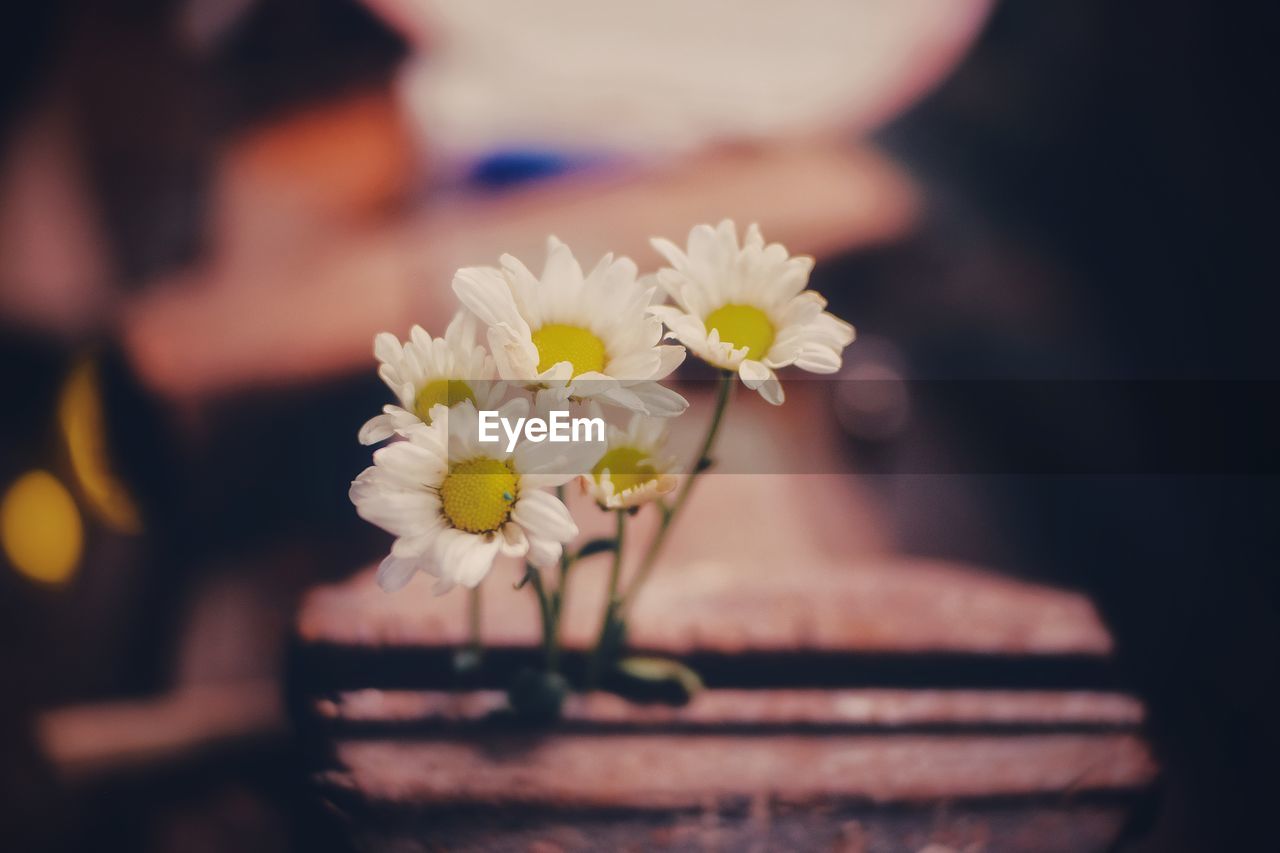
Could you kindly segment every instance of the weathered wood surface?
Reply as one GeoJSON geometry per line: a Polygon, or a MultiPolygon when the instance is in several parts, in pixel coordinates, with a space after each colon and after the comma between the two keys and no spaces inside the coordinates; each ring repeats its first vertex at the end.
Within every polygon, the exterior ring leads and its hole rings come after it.
{"type": "Polygon", "coordinates": [[[1123,694],[1082,691],[833,690],[783,691],[707,690],[682,707],[636,706],[604,692],[570,698],[562,725],[550,733],[519,728],[497,716],[505,705],[500,691],[385,691],[368,689],[314,699],[309,710],[333,738],[338,768],[323,774],[324,784],[355,791],[372,802],[438,807],[470,802],[574,808],[691,808],[710,798],[749,800],[761,797],[792,804],[847,801],[902,802],[1136,790],[1150,783],[1155,766],[1136,730],[1144,718],[1141,703],[1123,694]]]}
{"type": "Polygon", "coordinates": [[[1030,808],[997,804],[965,811],[951,807],[855,809],[791,809],[755,803],[745,811],[728,811],[711,805],[689,813],[615,813],[603,818],[583,813],[529,812],[519,821],[494,821],[471,812],[398,822],[388,819],[360,826],[353,835],[357,849],[390,853],[425,853],[429,851],[527,851],[531,853],[578,853],[582,851],[778,851],[832,851],[836,853],[1072,853],[1108,850],[1126,822],[1123,809],[1107,804],[1049,805],[1030,808]]]}
{"type": "MultiPolygon", "coordinates": [[[[759,572],[732,560],[706,558],[660,571],[640,599],[631,622],[630,641],[635,647],[677,655],[696,652],[809,651],[1106,656],[1112,644],[1088,600],[1079,594],[1016,581],[968,567],[932,561],[873,556],[841,567],[792,563],[785,571],[759,572]]],[[[386,595],[373,582],[371,569],[345,583],[316,590],[305,601],[298,626],[301,642],[357,647],[432,647],[462,645],[467,637],[463,594],[434,597],[425,578],[394,595],[386,595]]],[[[487,646],[533,646],[539,637],[538,614],[531,596],[514,594],[503,581],[513,581],[514,569],[500,573],[482,600],[482,631],[487,646]]],[[[577,567],[565,615],[564,642],[568,648],[587,648],[593,639],[604,593],[605,565],[577,567]]]]}
{"type": "Polygon", "coordinates": [[[615,734],[608,737],[574,733],[531,739],[527,733],[484,732],[467,736],[448,734],[437,738],[345,740],[337,743],[338,768],[323,775],[324,784],[355,791],[365,803],[439,808],[473,806],[575,809],[691,810],[710,802],[745,805],[760,800],[794,807],[826,807],[843,804],[933,803],[971,799],[1055,797],[1140,790],[1152,780],[1155,768],[1143,740],[1131,734],[945,735],[829,735],[615,734]]]}
{"type": "Polygon", "coordinates": [[[604,693],[571,698],[562,725],[552,732],[522,729],[494,714],[503,708],[502,693],[364,689],[312,699],[308,711],[327,736],[332,760],[315,777],[320,790],[346,820],[359,848],[375,851],[427,850],[818,849],[861,851],[901,850],[1086,851],[1107,849],[1158,772],[1140,732],[1143,706],[1124,694],[1090,691],[879,690],[707,690],[686,707],[636,706],[604,693]]]}

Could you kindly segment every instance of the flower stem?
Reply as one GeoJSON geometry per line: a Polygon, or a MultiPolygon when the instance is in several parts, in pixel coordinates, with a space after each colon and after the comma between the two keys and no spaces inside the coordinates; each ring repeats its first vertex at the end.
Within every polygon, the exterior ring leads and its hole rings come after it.
{"type": "Polygon", "coordinates": [[[468,610],[469,640],[470,651],[478,661],[483,651],[481,631],[481,594],[480,587],[478,586],[469,590],[468,610]]]}
{"type": "Polygon", "coordinates": [[[547,673],[557,673],[559,653],[556,626],[556,619],[553,604],[543,584],[540,571],[531,564],[526,564],[526,569],[529,585],[533,588],[538,599],[542,618],[542,625],[543,643],[547,673]]]}
{"type": "MultiPolygon", "coordinates": [[[[567,548],[562,548],[558,564],[559,573],[557,585],[551,596],[554,623],[553,627],[557,641],[559,636],[560,618],[567,595],[567,586],[569,570],[573,561],[570,556],[567,548]]],[[[565,486],[558,486],[555,491],[558,500],[563,504],[565,500],[565,486]]]]}
{"type": "Polygon", "coordinates": [[[715,409],[701,448],[692,468],[670,506],[664,509],[659,525],[648,546],[633,581],[619,599],[617,613],[624,618],[639,591],[648,578],[674,521],[686,503],[699,476],[712,465],[711,455],[735,384],[735,373],[722,370],[716,400],[715,409]]]}
{"type": "Polygon", "coordinates": [[[597,641],[589,663],[585,681],[586,690],[591,690],[596,686],[601,671],[620,602],[618,592],[621,573],[626,514],[626,510],[615,510],[616,522],[615,545],[609,579],[606,606],[597,641]]]}

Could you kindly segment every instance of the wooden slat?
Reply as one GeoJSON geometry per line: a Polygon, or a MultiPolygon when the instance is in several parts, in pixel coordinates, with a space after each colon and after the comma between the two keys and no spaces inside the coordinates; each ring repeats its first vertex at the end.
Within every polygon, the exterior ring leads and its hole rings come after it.
{"type": "Polygon", "coordinates": [[[960,808],[776,810],[763,803],[753,804],[745,813],[720,811],[712,804],[697,813],[634,813],[591,821],[580,814],[536,813],[519,822],[477,819],[473,811],[454,816],[437,812],[391,827],[379,824],[359,827],[354,833],[357,849],[378,853],[444,849],[457,853],[491,853],[502,850],[580,853],[655,850],[691,851],[834,851],[838,853],[884,853],[900,851],[931,853],[1096,853],[1112,850],[1125,822],[1124,810],[1107,804],[1085,804],[960,808]]]}
{"type": "MultiPolygon", "coordinates": [[[[750,572],[733,563],[707,559],[674,568],[656,577],[635,611],[630,634],[632,645],[674,655],[713,651],[731,654],[752,651],[859,651],[871,653],[956,653],[1106,656],[1112,643],[1088,600],[1078,594],[1014,580],[967,567],[932,561],[879,558],[843,566],[795,567],[772,573],[750,572]]],[[[346,582],[317,589],[306,598],[299,617],[299,637],[305,643],[323,643],[359,647],[460,645],[467,639],[464,595],[432,596],[428,582],[415,583],[394,595],[382,593],[367,570],[346,582]]],[[[510,590],[507,576],[498,569],[483,598],[483,635],[494,646],[535,645],[538,637],[537,610],[531,596],[510,590]]],[[[605,572],[583,567],[576,572],[565,618],[564,637],[568,648],[588,648],[596,629],[605,572]]]]}
{"type": "Polygon", "coordinates": [[[562,734],[548,738],[526,733],[486,733],[478,737],[339,741],[336,747],[338,767],[321,775],[324,785],[355,792],[366,803],[422,808],[473,805],[575,809],[698,809],[710,801],[748,803],[762,799],[778,805],[807,807],[854,802],[881,804],[1040,796],[1064,797],[1084,793],[1135,791],[1151,783],[1156,767],[1143,740],[1131,734],[990,736],[945,735],[859,736],[825,735],[616,735],[562,734]]]}
{"type": "MultiPolygon", "coordinates": [[[[888,729],[920,727],[1080,727],[1119,728],[1140,726],[1144,716],[1143,705],[1131,695],[1087,691],[924,690],[703,690],[687,706],[637,705],[605,692],[571,697],[565,708],[564,724],[573,727],[696,727],[753,726],[774,728],[815,727],[874,727],[888,729]]],[[[500,691],[451,692],[365,689],[314,700],[313,710],[322,721],[351,724],[428,725],[473,722],[506,707],[506,696],[500,691]]]]}

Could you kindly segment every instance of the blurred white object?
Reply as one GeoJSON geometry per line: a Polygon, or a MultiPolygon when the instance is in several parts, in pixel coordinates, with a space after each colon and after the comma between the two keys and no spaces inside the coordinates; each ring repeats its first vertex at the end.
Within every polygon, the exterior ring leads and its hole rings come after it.
{"type": "Polygon", "coordinates": [[[945,76],[977,34],[991,6],[990,0],[797,0],[785,4],[723,0],[623,2],[616,0],[466,0],[365,0],[422,50],[405,68],[402,84],[407,108],[436,153],[451,161],[499,149],[522,148],[646,157],[681,153],[710,142],[762,138],[835,129],[865,131],[896,115],[945,76]]]}

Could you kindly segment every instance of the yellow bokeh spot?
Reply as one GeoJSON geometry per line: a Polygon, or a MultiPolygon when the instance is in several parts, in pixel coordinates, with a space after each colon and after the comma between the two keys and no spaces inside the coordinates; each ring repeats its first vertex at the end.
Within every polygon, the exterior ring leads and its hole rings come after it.
{"type": "Polygon", "coordinates": [[[538,372],[544,372],[560,362],[571,362],[574,376],[587,372],[603,372],[606,360],[605,346],[598,336],[584,328],[563,324],[549,324],[532,333],[532,340],[539,353],[538,372]]]}
{"type": "Polygon", "coordinates": [[[108,451],[102,396],[97,368],[91,360],[82,360],[71,370],[62,389],[58,406],[58,418],[65,441],[72,474],[90,510],[107,525],[120,532],[134,534],[142,532],[143,525],[140,513],[127,487],[113,472],[108,451]]]}
{"type": "Polygon", "coordinates": [[[517,496],[517,477],[507,462],[485,457],[478,457],[452,465],[440,488],[440,493],[444,514],[455,528],[472,533],[483,533],[497,530],[508,518],[517,496]]]}
{"type": "Polygon", "coordinates": [[[424,385],[415,395],[415,412],[420,419],[426,423],[431,423],[430,411],[433,406],[441,404],[450,407],[464,401],[477,402],[471,387],[465,381],[453,379],[438,379],[424,385]]]}
{"type": "Polygon", "coordinates": [[[747,348],[747,358],[758,360],[766,356],[775,339],[775,329],[772,322],[764,311],[754,306],[742,304],[727,304],[708,315],[704,323],[709,333],[713,329],[717,330],[721,341],[729,343],[734,349],[747,348]]]}
{"type": "Polygon", "coordinates": [[[69,491],[60,481],[47,471],[35,470],[23,475],[12,484],[0,502],[0,541],[10,562],[18,571],[32,579],[46,584],[59,584],[69,579],[79,563],[83,544],[83,527],[80,513],[69,491]]]}
{"type": "Polygon", "coordinates": [[[648,453],[637,448],[624,446],[609,449],[593,468],[592,472],[598,481],[605,470],[609,471],[610,479],[616,494],[648,483],[657,479],[658,471],[646,461],[649,457],[648,453]]]}

